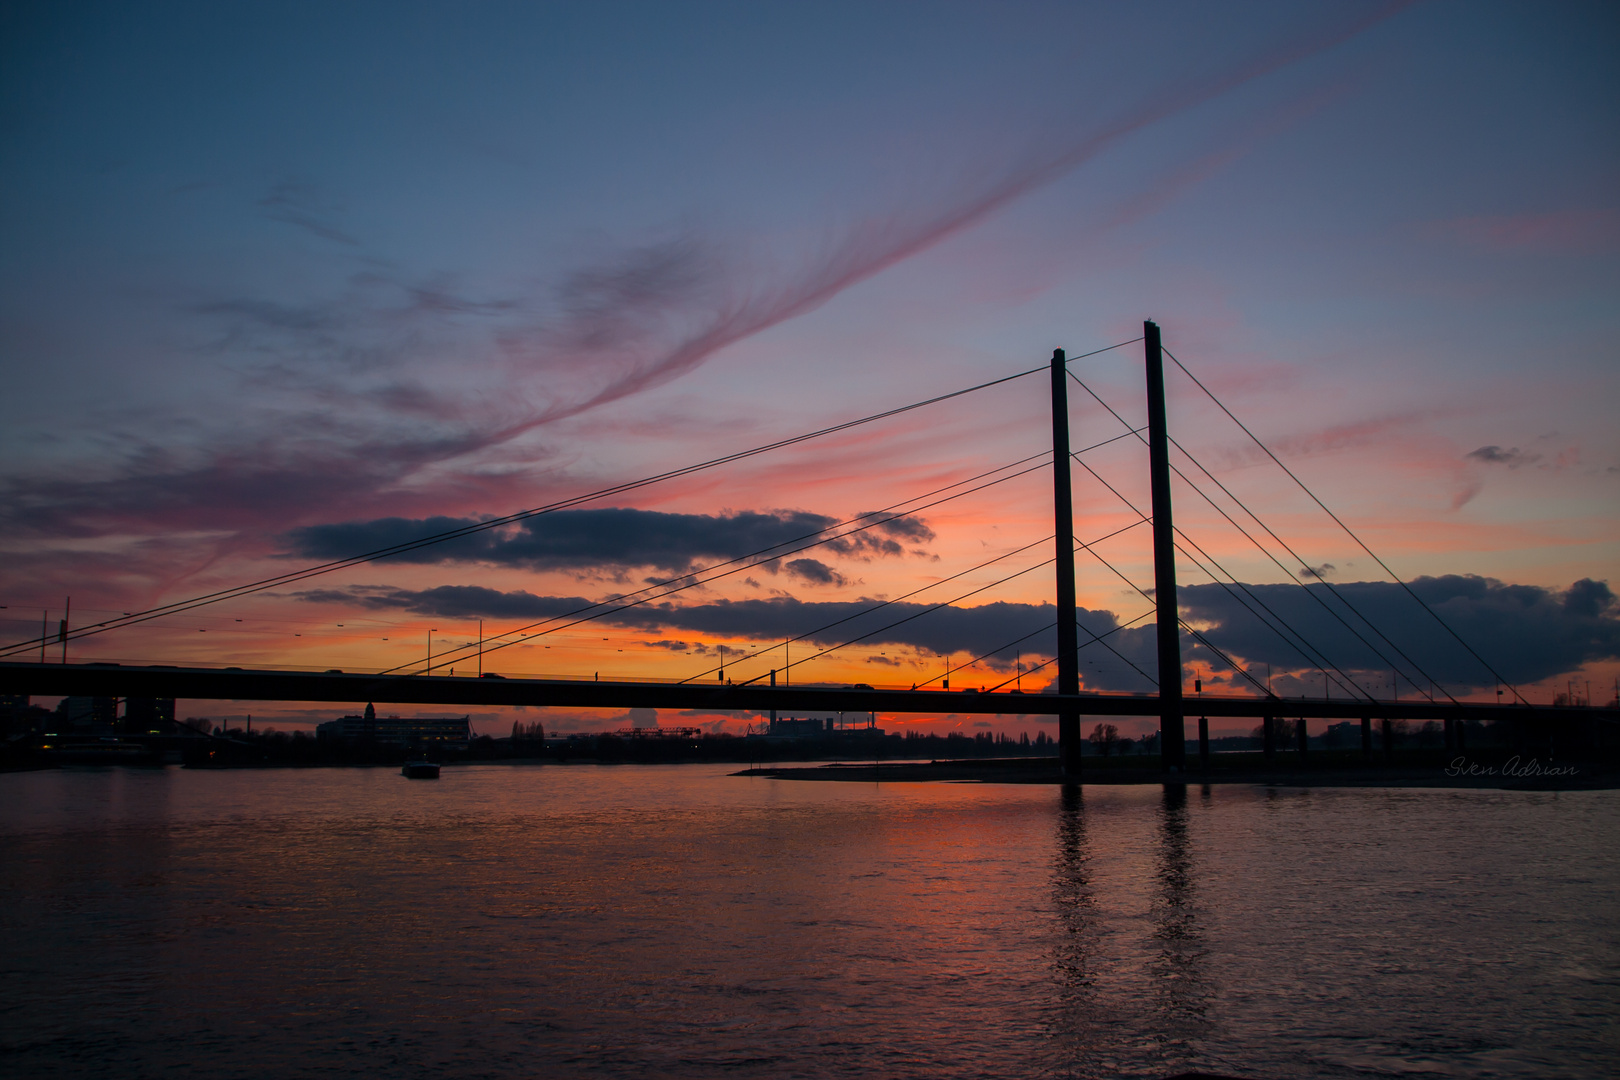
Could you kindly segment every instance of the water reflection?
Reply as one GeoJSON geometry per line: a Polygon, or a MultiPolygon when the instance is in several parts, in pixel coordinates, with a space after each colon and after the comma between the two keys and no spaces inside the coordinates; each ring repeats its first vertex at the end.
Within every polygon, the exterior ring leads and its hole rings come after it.
{"type": "Polygon", "coordinates": [[[1166,784],[1159,812],[1159,844],[1154,868],[1158,889],[1152,909],[1153,936],[1158,949],[1149,963],[1156,1006],[1166,1035],[1177,1041],[1192,1038],[1204,1020],[1209,996],[1201,968],[1205,952],[1196,903],[1195,865],[1189,845],[1187,792],[1185,784],[1166,784]]]}
{"type": "Polygon", "coordinates": [[[1206,1059],[1207,1015],[1215,1003],[1204,968],[1207,949],[1198,903],[1198,861],[1195,857],[1186,785],[1165,785],[1161,797],[1118,799],[1094,791],[1089,815],[1080,790],[1064,789],[1058,809],[1051,895],[1059,931],[1053,949],[1054,989],[1061,1060],[1052,1062],[1061,1072],[1079,1075],[1117,1075],[1128,1062],[1169,1075],[1206,1059]]]}
{"type": "Polygon", "coordinates": [[[1581,1078],[1611,1073],[1619,950],[1604,918],[1620,888],[1616,793],[1472,792],[1199,790],[1092,786],[1081,792],[993,785],[861,785],[742,781],[715,767],[543,768],[467,766],[426,787],[386,770],[58,771],[0,775],[0,1027],[5,1076],[212,1075],[257,1080],[341,1070],[363,1075],[674,1077],[814,1075],[952,1078],[1170,1076],[1191,1071],[1241,1076],[1440,1074],[1581,1078]]]}
{"type": "Polygon", "coordinates": [[[1053,882],[1053,900],[1063,932],[1058,939],[1054,964],[1057,973],[1061,1004],[1068,1009],[1079,1009],[1090,1004],[1094,996],[1095,978],[1092,961],[1097,921],[1094,892],[1088,865],[1090,859],[1082,792],[1079,786],[1064,786],[1061,790],[1057,832],[1057,856],[1053,882]]]}

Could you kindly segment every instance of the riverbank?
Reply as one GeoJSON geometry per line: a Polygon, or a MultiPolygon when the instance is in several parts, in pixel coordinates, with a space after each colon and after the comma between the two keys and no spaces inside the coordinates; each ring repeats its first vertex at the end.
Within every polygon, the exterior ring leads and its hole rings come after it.
{"type": "MultiPolygon", "coordinates": [[[[1295,787],[1489,789],[1553,791],[1570,790],[1607,790],[1620,788],[1620,771],[1610,766],[1549,762],[1515,756],[1487,761],[1459,756],[1443,764],[1387,766],[1255,767],[1241,763],[1204,770],[1194,767],[1181,774],[1166,773],[1155,764],[1115,761],[1086,761],[1081,784],[1128,785],[1175,783],[1269,785],[1295,787]]],[[[990,760],[953,760],[899,763],[866,762],[745,769],[730,775],[804,781],[829,781],[865,783],[926,782],[1008,784],[1062,784],[1063,778],[1052,757],[990,760]]]]}

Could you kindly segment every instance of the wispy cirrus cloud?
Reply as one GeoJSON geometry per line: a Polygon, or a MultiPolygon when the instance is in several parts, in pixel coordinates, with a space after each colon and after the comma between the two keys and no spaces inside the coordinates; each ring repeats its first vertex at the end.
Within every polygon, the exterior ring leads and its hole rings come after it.
{"type": "MultiPolygon", "coordinates": [[[[693,232],[609,253],[563,276],[548,303],[539,297],[507,309],[517,317],[494,333],[502,352],[521,370],[546,374],[546,398],[528,415],[484,431],[489,445],[679,378],[727,347],[816,309],[850,288],[975,226],[1004,207],[1069,174],[1130,135],[1333,46],[1407,6],[1396,2],[1332,9],[1221,64],[1215,63],[1126,98],[1123,108],[1072,113],[1031,134],[1022,148],[976,165],[944,188],[822,232],[819,243],[787,257],[745,252],[712,236],[693,232]]],[[[286,185],[271,197],[272,204],[308,228],[307,191],[286,185]]],[[[1296,120],[1297,107],[1271,126],[1296,120]]],[[[1247,148],[1260,134],[1252,132],[1240,141],[1247,148]]]]}
{"type": "Polygon", "coordinates": [[[379,515],[406,506],[465,507],[469,491],[496,494],[508,487],[484,464],[525,433],[681,378],[728,347],[817,309],[864,281],[978,225],[1007,206],[1078,169],[1137,132],[1342,42],[1406,6],[1388,3],[1337,7],[1302,14],[1281,28],[1269,22],[1227,50],[1130,92],[1078,103],[1041,123],[1007,153],[968,155],[930,171],[942,180],[847,222],[813,229],[814,239],[776,252],[695,230],[602,251],[542,285],[506,296],[470,297],[447,277],[400,271],[345,222],[343,202],[305,182],[281,181],[258,201],[258,213],[334,245],[359,268],[332,292],[294,298],[223,288],[188,305],[207,350],[240,379],[240,389],[213,415],[192,417],[183,436],[151,427],[104,447],[95,469],[78,463],[11,476],[4,493],[34,534],[89,535],[116,529],[153,536],[208,525],[228,548],[251,549],[290,523],[317,523],[358,507],[379,515]]]}
{"type": "Polygon", "coordinates": [[[296,226],[321,239],[351,247],[357,247],[360,241],[334,223],[344,208],[323,197],[323,192],[313,184],[291,180],[282,180],[259,203],[263,215],[268,219],[296,226]]]}
{"type": "Polygon", "coordinates": [[[630,251],[607,265],[579,270],[562,290],[569,310],[561,329],[543,327],[532,339],[510,338],[508,348],[536,364],[604,372],[596,386],[552,401],[535,416],[501,434],[509,438],[531,427],[597,407],[678,378],[724,348],[814,310],[846,290],[977,225],[1006,206],[1067,175],[1136,132],[1341,43],[1410,5],[1401,1],[1335,10],[1281,40],[1271,39],[1225,65],[1177,78],[1133,99],[1118,113],[1103,111],[1086,120],[1067,116],[1064,126],[1038,132],[1022,151],[1006,155],[998,168],[980,167],[943,195],[909,202],[826,234],[819,252],[780,269],[728,258],[719,248],[692,237],[630,251]]]}

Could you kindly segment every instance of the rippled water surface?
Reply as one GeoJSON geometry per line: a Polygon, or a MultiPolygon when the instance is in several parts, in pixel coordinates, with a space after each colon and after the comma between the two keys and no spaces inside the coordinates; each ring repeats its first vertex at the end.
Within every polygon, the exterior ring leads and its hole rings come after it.
{"type": "Polygon", "coordinates": [[[383,769],[229,771],[95,769],[0,775],[0,1072],[15,1076],[402,1077],[737,1076],[1158,1077],[1193,1067],[1246,1076],[1602,1076],[1620,1059],[1619,793],[1220,788],[1087,787],[1077,799],[1050,787],[812,783],[726,777],[723,767],[469,767],[417,782],[383,769]]]}

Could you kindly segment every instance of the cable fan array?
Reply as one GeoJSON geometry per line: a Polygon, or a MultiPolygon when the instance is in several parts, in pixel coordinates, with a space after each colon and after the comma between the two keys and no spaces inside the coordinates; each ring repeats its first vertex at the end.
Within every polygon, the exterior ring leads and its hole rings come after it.
{"type": "MultiPolygon", "coordinates": [[[[907,517],[975,495],[1051,466],[1051,450],[1044,450],[804,534],[650,583],[642,588],[514,627],[431,657],[427,666],[401,665],[380,674],[426,674],[496,652],[671,598],[757,567],[847,539],[907,517]]],[[[626,493],[839,433],[1000,386],[1048,369],[1044,365],[698,463],[449,530],[62,631],[54,640],[78,640],[173,616],[626,493]]],[[[833,632],[1032,551],[1054,540],[1049,534],[890,598],[867,602],[841,617],[756,646],[678,681],[690,682],[711,676],[742,686],[791,672],[1017,580],[1054,562],[1049,556],[870,629],[860,626],[833,632]],[[724,674],[762,664],[740,683],[724,674]],[[810,643],[811,651],[792,657],[792,645],[810,643]],[[781,662],[766,666],[780,649],[781,662]]],[[[1457,699],[1344,592],[1322,576],[1316,589],[1299,580],[1277,552],[1306,567],[1310,562],[1181,443],[1168,439],[1183,461],[1169,463],[1173,475],[1390,671],[1453,702],[1457,699]]],[[[1374,702],[1374,695],[1358,678],[1178,525],[1174,530],[1176,552],[1304,662],[1348,696],[1374,702]]],[[[1147,446],[1143,427],[1132,424],[1071,368],[1067,375],[1123,428],[1121,433],[1071,452],[1071,459],[1135,517],[1130,523],[1076,545],[1149,603],[1148,609],[1100,634],[1076,621],[1086,639],[1078,647],[1102,646],[1154,688],[1158,681],[1108,640],[1153,614],[1154,595],[1104,556],[1098,545],[1153,521],[1085,456],[1132,437],[1147,446]]],[[[1293,472],[1178,358],[1163,348],[1178,369],[1423,610],[1523,704],[1526,699],[1293,472]]],[[[947,682],[952,673],[1002,655],[1052,631],[1057,623],[1048,621],[1019,636],[914,684],[914,689],[947,682]]],[[[1181,620],[1180,629],[1262,695],[1273,696],[1269,687],[1202,631],[1181,620]]],[[[0,658],[28,652],[51,640],[45,635],[0,647],[0,658]]],[[[997,690],[1056,661],[1050,657],[987,689],[997,690]]],[[[1069,363],[1110,352],[1142,340],[1137,337],[1070,358],[1069,363]]]]}

